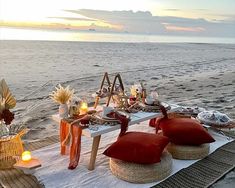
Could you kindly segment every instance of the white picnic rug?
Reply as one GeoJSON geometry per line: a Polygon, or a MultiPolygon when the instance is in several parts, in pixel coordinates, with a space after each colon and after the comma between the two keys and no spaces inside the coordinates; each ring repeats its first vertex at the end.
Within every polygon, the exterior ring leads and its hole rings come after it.
{"type": "MultiPolygon", "coordinates": [[[[40,149],[33,152],[33,156],[38,157],[42,163],[42,167],[36,170],[34,175],[44,184],[46,188],[53,188],[57,187],[64,188],[111,188],[148,188],[158,183],[160,181],[146,184],[135,184],[126,182],[115,177],[111,172],[109,168],[109,158],[102,154],[102,153],[109,145],[115,141],[120,131],[113,131],[113,132],[102,135],[96,161],[96,166],[95,170],[91,171],[88,170],[87,167],[90,157],[90,152],[92,143],[92,139],[82,136],[82,144],[81,155],[79,164],[77,168],[73,170],[69,170],[67,169],[69,162],[69,156],[60,156],[60,145],[59,143],[48,146],[40,149]]],[[[216,141],[210,145],[210,153],[211,153],[218,148],[232,140],[228,140],[227,137],[221,135],[212,131],[210,132],[216,141]]],[[[172,175],[180,170],[189,166],[196,162],[198,160],[177,160],[173,159],[173,169],[171,175],[172,175]]],[[[129,127],[129,131],[140,131],[154,133],[155,129],[148,126],[148,122],[145,122],[129,127]]]]}

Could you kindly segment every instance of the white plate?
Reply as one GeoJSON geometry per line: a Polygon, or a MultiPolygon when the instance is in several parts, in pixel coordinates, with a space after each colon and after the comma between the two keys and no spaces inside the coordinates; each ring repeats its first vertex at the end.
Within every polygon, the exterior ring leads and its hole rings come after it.
{"type": "Polygon", "coordinates": [[[201,123],[209,125],[226,126],[227,126],[232,122],[232,118],[231,120],[226,114],[221,113],[217,111],[213,111],[214,110],[210,111],[206,111],[202,112],[197,115],[197,118],[201,123]]]}
{"type": "MultiPolygon", "coordinates": [[[[160,110],[160,106],[158,105],[150,105],[142,103],[140,103],[140,106],[144,107],[148,107],[154,110],[160,110]]],[[[167,108],[171,108],[169,104],[165,102],[160,102],[160,104],[164,106],[168,111],[169,109],[167,108]]]]}
{"type": "Polygon", "coordinates": [[[117,119],[106,116],[103,115],[103,112],[101,112],[97,114],[99,117],[105,120],[114,120],[119,121],[117,119]]]}

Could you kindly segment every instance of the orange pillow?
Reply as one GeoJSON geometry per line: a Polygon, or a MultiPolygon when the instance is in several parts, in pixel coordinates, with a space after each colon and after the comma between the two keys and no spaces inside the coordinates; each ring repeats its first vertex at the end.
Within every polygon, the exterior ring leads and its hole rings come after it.
{"type": "Polygon", "coordinates": [[[117,141],[111,145],[108,149],[105,150],[103,154],[112,158],[114,158],[129,162],[146,164],[150,164],[160,162],[160,158],[164,149],[169,142],[169,140],[167,137],[159,135],[149,133],[137,132],[128,132],[123,135],[124,136],[119,137],[117,141]]]}
{"type": "Polygon", "coordinates": [[[160,120],[158,120],[158,124],[161,129],[162,129],[163,135],[169,138],[170,142],[180,145],[200,145],[206,143],[210,143],[215,141],[213,138],[198,121],[193,119],[187,118],[176,118],[168,119],[164,118],[160,120]]]}

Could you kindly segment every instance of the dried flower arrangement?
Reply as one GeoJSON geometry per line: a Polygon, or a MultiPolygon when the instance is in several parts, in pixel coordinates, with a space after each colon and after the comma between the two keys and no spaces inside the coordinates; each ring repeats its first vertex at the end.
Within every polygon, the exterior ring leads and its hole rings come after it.
{"type": "Polygon", "coordinates": [[[12,95],[4,79],[3,78],[0,82],[0,146],[1,150],[0,155],[0,169],[3,169],[12,168],[12,167],[20,157],[20,156],[23,151],[23,147],[21,139],[21,135],[22,136],[26,133],[26,129],[25,129],[23,124],[11,124],[13,119],[14,119],[14,114],[9,110],[16,106],[16,100],[12,95]]]}
{"type": "Polygon", "coordinates": [[[137,97],[137,96],[142,94],[142,88],[141,84],[134,84],[136,85],[132,85],[130,89],[131,91],[131,95],[135,97],[137,97]]]}
{"type": "Polygon", "coordinates": [[[49,93],[50,98],[54,100],[57,103],[62,104],[66,104],[72,97],[74,93],[74,90],[72,90],[74,89],[70,90],[70,86],[68,86],[65,88],[59,84],[59,86],[54,88],[57,90],[53,91],[50,95],[49,93]]]}
{"type": "Polygon", "coordinates": [[[14,108],[16,104],[16,100],[15,99],[12,95],[4,79],[3,78],[0,82],[0,138],[2,138],[4,136],[8,136],[9,134],[9,128],[6,126],[9,126],[14,118],[14,113],[11,112],[10,109],[14,108]]]}
{"type": "Polygon", "coordinates": [[[3,78],[0,82],[0,121],[3,121],[6,125],[10,125],[12,121],[14,118],[14,113],[11,112],[10,109],[14,108],[16,104],[16,100],[15,99],[12,95],[4,79],[3,78]]]}

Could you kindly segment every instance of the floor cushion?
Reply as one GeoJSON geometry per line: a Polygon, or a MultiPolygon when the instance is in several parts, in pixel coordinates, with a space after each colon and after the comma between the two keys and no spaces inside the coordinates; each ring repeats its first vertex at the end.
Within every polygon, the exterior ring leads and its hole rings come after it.
{"type": "Polygon", "coordinates": [[[125,161],[130,162],[145,164],[150,164],[160,162],[161,155],[164,149],[169,142],[169,140],[167,137],[150,133],[138,132],[128,132],[123,135],[124,136],[119,137],[117,141],[110,146],[109,148],[104,151],[104,154],[109,157],[125,161]]]}
{"type": "Polygon", "coordinates": [[[197,146],[180,145],[172,144],[174,143],[169,143],[167,147],[168,153],[169,151],[174,159],[187,160],[192,160],[201,159],[205,157],[209,154],[210,144],[204,144],[197,146]]]}
{"type": "Polygon", "coordinates": [[[207,131],[197,120],[188,118],[174,118],[170,119],[166,118],[162,118],[158,123],[158,125],[161,129],[163,133],[163,135],[169,138],[170,142],[175,144],[182,145],[200,145],[206,143],[210,143],[215,141],[213,138],[207,131]]]}
{"type": "Polygon", "coordinates": [[[161,180],[169,176],[172,170],[172,159],[171,154],[170,154],[166,151],[165,150],[162,154],[161,158],[161,162],[156,163],[152,164],[142,164],[132,163],[112,158],[110,158],[110,168],[112,173],[117,177],[123,180],[134,183],[148,183],[161,180]]]}

